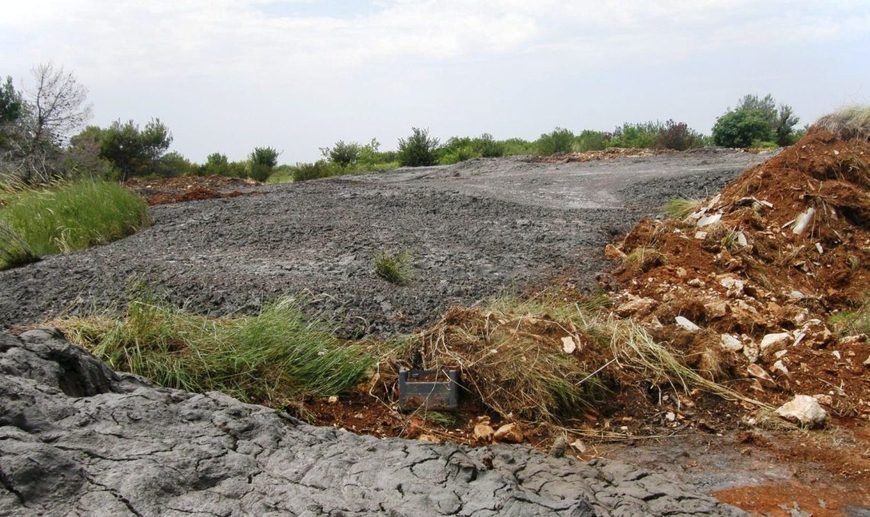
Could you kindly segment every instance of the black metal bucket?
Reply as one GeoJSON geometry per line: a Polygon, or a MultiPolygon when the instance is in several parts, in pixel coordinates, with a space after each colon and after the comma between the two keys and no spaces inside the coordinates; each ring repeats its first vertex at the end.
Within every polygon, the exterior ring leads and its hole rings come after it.
{"type": "Polygon", "coordinates": [[[458,409],[459,371],[455,370],[403,370],[399,371],[399,410],[404,411],[414,411],[419,409],[441,411],[449,411],[458,409]]]}

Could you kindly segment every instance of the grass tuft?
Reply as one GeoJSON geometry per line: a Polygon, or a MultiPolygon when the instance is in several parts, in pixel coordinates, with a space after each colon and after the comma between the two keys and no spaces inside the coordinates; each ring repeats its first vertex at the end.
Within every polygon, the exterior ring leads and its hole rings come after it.
{"type": "Polygon", "coordinates": [[[671,217],[677,219],[683,219],[699,209],[703,201],[697,199],[673,198],[665,203],[662,210],[671,217]]]}
{"type": "Polygon", "coordinates": [[[220,391],[244,401],[280,407],[307,395],[330,396],[347,390],[363,380],[373,363],[372,357],[361,347],[341,342],[319,323],[308,321],[302,314],[296,300],[286,299],[268,305],[257,315],[214,319],[189,313],[154,300],[152,296],[142,295],[130,303],[123,318],[117,320],[107,316],[62,319],[54,323],[75,343],[88,349],[116,369],[144,376],[163,386],[197,392],[220,391]]]}
{"type": "Polygon", "coordinates": [[[389,282],[398,285],[405,285],[411,280],[413,273],[412,266],[413,258],[410,252],[406,251],[402,251],[397,253],[382,252],[376,255],[374,262],[375,273],[380,277],[389,282]]]}
{"type": "Polygon", "coordinates": [[[842,336],[859,335],[863,334],[870,335],[870,299],[863,303],[861,307],[853,311],[842,311],[830,316],[828,322],[831,327],[838,335],[842,336]]]}
{"type": "Polygon", "coordinates": [[[14,190],[3,193],[4,204],[0,210],[0,221],[6,224],[29,248],[35,257],[83,249],[93,245],[102,244],[130,235],[150,222],[146,203],[135,193],[114,182],[87,179],[74,182],[33,189],[14,190]]]}
{"type": "Polygon", "coordinates": [[[632,321],[609,317],[605,311],[589,310],[580,305],[551,300],[518,301],[512,298],[500,298],[483,307],[450,309],[438,324],[414,337],[412,344],[404,350],[406,364],[425,369],[459,368],[463,385],[482,403],[504,417],[555,422],[581,414],[584,409],[606,403],[606,394],[614,387],[628,388],[649,383],[685,392],[697,388],[733,400],[740,400],[762,405],[712,381],[713,372],[699,372],[686,365],[683,359],[658,342],[641,326],[632,321]],[[565,351],[565,338],[570,338],[576,347],[569,353],[565,351]]]}
{"type": "Polygon", "coordinates": [[[0,220],[0,270],[11,268],[27,264],[39,260],[25,241],[21,238],[4,223],[0,220]]]}
{"type": "Polygon", "coordinates": [[[663,266],[667,264],[667,257],[656,249],[648,247],[638,247],[628,254],[623,260],[624,265],[628,268],[642,272],[646,272],[655,267],[663,266]]]}
{"type": "Polygon", "coordinates": [[[844,108],[839,111],[824,116],[817,120],[812,127],[825,130],[832,133],[839,138],[844,140],[854,138],[864,140],[870,140],[870,105],[855,105],[844,108]]]}

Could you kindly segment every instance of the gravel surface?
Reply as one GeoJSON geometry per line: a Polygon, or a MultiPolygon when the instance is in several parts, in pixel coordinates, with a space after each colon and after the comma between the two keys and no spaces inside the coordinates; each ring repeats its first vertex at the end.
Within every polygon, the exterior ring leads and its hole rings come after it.
{"type": "Polygon", "coordinates": [[[520,158],[479,159],[447,167],[421,168],[266,187],[243,197],[190,202],[151,208],[155,225],[121,241],[69,255],[49,257],[41,262],[0,273],[0,327],[37,322],[62,312],[80,313],[122,302],[131,283],[139,279],[198,312],[254,311],[263,303],[278,296],[305,294],[310,310],[335,321],[344,336],[405,332],[436,320],[442,310],[452,304],[468,304],[504,291],[513,292],[569,266],[579,286],[594,287],[595,274],[606,267],[601,250],[615,235],[626,230],[642,216],[657,214],[662,203],[675,195],[702,196],[715,191],[747,167],[767,157],[736,151],[705,151],[581,163],[543,164],[520,158]],[[415,277],[407,286],[397,287],[374,275],[372,259],[377,252],[407,250],[414,256],[415,277]]]}
{"type": "Polygon", "coordinates": [[[156,387],[137,377],[115,373],[84,350],[71,345],[49,331],[32,330],[19,338],[0,332],[0,515],[478,515],[530,516],[535,515],[743,515],[738,510],[656,474],[615,461],[597,460],[589,463],[547,456],[521,446],[502,446],[473,449],[398,439],[380,439],[327,428],[310,427],[265,407],[245,404],[219,393],[195,394],[156,387]]]}

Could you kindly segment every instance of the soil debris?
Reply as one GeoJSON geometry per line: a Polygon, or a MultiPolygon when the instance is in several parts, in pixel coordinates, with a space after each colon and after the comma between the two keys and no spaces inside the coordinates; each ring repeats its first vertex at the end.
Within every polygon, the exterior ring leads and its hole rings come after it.
{"type": "Polygon", "coordinates": [[[213,176],[183,176],[168,178],[134,178],[127,181],[125,185],[143,196],[150,206],[208,199],[237,197],[251,192],[243,192],[238,189],[247,190],[260,184],[254,180],[211,175],[213,176]]]}
{"type": "Polygon", "coordinates": [[[814,130],[797,144],[749,170],[683,220],[642,220],[607,256],[655,251],[662,258],[639,269],[622,261],[613,274],[617,316],[639,320],[660,341],[669,342],[695,364],[718,363],[717,373],[738,391],[776,406],[804,393],[827,395],[828,409],[837,416],[869,418],[870,412],[870,380],[864,361],[870,351],[866,333],[848,335],[836,332],[830,322],[840,314],[865,314],[870,282],[870,143],[863,139],[841,140],[826,131],[814,130]]]}

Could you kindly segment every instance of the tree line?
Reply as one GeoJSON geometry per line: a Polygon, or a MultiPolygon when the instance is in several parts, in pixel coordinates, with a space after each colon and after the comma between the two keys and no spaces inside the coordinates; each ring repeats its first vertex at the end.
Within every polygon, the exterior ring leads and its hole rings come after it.
{"type": "Polygon", "coordinates": [[[382,151],[377,139],[365,144],[340,141],[328,148],[321,148],[323,158],[315,163],[278,166],[279,151],[271,147],[255,147],[244,161],[231,161],[222,153],[211,153],[202,164],[193,163],[177,152],[171,152],[172,134],[160,119],[155,118],[141,126],[133,121],[116,121],[105,127],[85,125],[91,115],[91,106],[87,101],[87,90],[72,73],[51,64],[42,64],[33,69],[33,87],[29,90],[17,90],[10,76],[0,84],[0,178],[11,177],[29,183],[42,183],[54,179],[86,175],[123,180],[138,176],[215,175],[251,178],[262,182],[272,176],[300,180],[366,170],[381,170],[404,166],[420,166],[455,163],[473,158],[523,154],[547,155],[615,148],[659,148],[680,150],[711,145],[727,147],[774,146],[791,145],[802,133],[795,128],[799,121],[790,105],[776,103],[772,96],[746,95],[719,117],[708,136],[689,128],[686,123],[669,120],[665,122],[626,123],[610,131],[584,130],[576,134],[569,129],[558,128],[532,141],[517,138],[497,140],[487,133],[478,137],[452,137],[442,144],[425,129],[413,128],[409,137],[399,139],[397,151],[382,151]]]}

